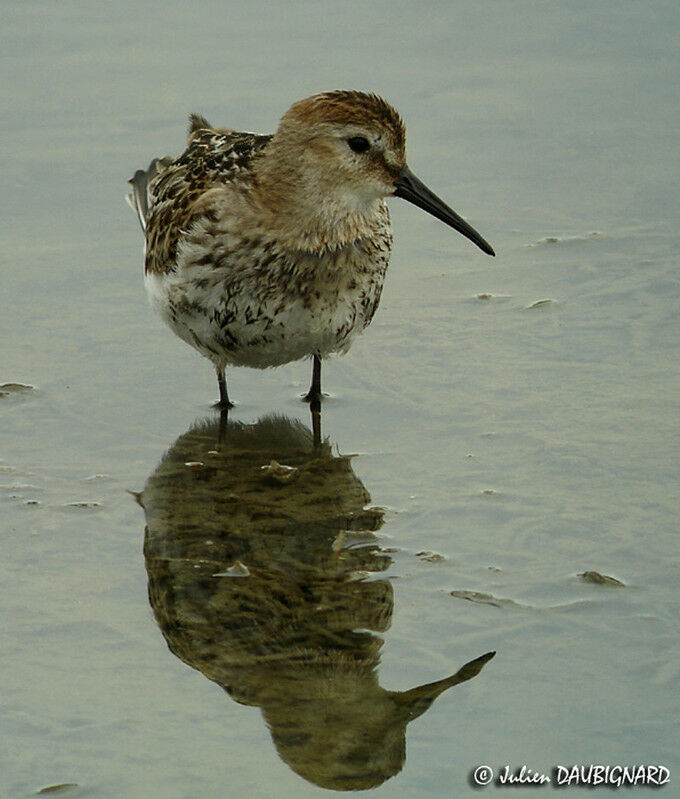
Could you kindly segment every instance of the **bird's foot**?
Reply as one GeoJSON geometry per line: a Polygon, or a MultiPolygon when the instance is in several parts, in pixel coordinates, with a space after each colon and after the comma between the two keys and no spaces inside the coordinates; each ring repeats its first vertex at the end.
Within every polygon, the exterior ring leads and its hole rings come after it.
{"type": "Polygon", "coordinates": [[[235,407],[235,404],[228,400],[224,401],[220,400],[211,405],[214,409],[222,411],[227,411],[235,407]]]}
{"type": "Polygon", "coordinates": [[[323,394],[321,391],[310,389],[307,393],[301,396],[302,401],[309,403],[311,405],[320,405],[323,400],[327,395],[323,394]]]}

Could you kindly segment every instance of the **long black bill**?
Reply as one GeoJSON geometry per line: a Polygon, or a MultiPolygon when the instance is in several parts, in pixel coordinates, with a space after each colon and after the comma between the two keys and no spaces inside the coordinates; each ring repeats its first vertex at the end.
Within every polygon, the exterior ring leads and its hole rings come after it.
{"type": "Polygon", "coordinates": [[[402,198],[410,202],[436,217],[459,232],[473,242],[483,251],[491,256],[495,256],[494,250],[470,225],[439,198],[412,173],[406,165],[402,170],[397,181],[394,196],[402,198]]]}

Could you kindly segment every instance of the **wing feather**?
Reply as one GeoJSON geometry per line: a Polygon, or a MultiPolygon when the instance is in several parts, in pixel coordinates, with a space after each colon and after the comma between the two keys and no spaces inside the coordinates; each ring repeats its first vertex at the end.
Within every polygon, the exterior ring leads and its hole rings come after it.
{"type": "Polygon", "coordinates": [[[189,142],[184,152],[177,158],[154,159],[146,170],[137,170],[130,181],[132,188],[126,199],[137,215],[147,240],[146,271],[163,272],[174,269],[179,238],[191,226],[194,209],[203,195],[217,186],[246,182],[251,178],[252,157],[270,142],[272,136],[212,128],[204,117],[193,113],[189,119],[189,142]]]}

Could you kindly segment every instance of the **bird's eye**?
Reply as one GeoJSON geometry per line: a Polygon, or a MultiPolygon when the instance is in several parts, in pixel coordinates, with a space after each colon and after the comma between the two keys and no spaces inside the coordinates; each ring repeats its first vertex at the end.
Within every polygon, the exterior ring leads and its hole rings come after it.
{"type": "Polygon", "coordinates": [[[347,138],[347,143],[351,150],[357,153],[362,153],[368,151],[370,148],[370,143],[365,137],[359,136],[347,138]]]}

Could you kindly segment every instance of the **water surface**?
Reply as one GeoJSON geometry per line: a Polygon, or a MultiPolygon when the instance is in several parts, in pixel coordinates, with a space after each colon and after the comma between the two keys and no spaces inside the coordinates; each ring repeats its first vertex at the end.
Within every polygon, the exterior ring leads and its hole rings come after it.
{"type": "MultiPolygon", "coordinates": [[[[322,796],[318,764],[307,768],[319,717],[319,696],[349,698],[331,717],[350,743],[381,729],[364,749],[377,796],[468,796],[468,773],[479,763],[547,771],[559,763],[660,763],[680,774],[677,517],[679,367],[677,188],[678,8],[673,2],[547,4],[489,3],[263,4],[5,3],[2,34],[3,237],[2,374],[0,479],[3,592],[0,793],[15,798],[68,782],[61,795],[104,797],[322,796]],[[375,90],[393,101],[407,121],[410,167],[489,239],[499,255],[490,260],[447,227],[394,199],[395,249],[379,313],[349,354],[326,366],[322,466],[310,445],[312,421],[298,397],[308,386],[310,364],[230,373],[230,389],[239,403],[230,423],[251,430],[275,414],[297,442],[297,457],[259,449],[245,487],[272,461],[314,473],[334,513],[322,501],[305,517],[299,478],[292,479],[286,515],[307,533],[281,532],[271,554],[240,515],[242,546],[212,561],[201,548],[232,510],[193,497],[183,505],[172,492],[196,489],[209,449],[180,461],[179,484],[160,496],[170,521],[159,533],[145,497],[195,431],[214,431],[216,387],[210,366],[162,327],[146,305],[141,278],[141,238],[135,218],[122,201],[126,179],[153,156],[180,151],[190,110],[221,124],[268,132],[291,101],[337,86],[375,90]],[[176,626],[219,624],[212,661],[243,673],[244,658],[285,652],[281,628],[262,639],[234,638],[233,585],[250,580],[250,603],[275,593],[251,580],[258,570],[300,590],[295,644],[307,652],[332,652],[344,667],[299,678],[262,667],[250,683],[207,666],[206,647],[179,646],[176,626]],[[491,650],[497,656],[409,720],[395,711],[395,698],[448,677],[491,650]],[[308,585],[330,592],[323,624],[309,627],[309,610],[322,604],[308,585]],[[614,578],[624,585],[583,579],[587,571],[614,578]],[[336,541],[342,527],[361,538],[336,541]]],[[[239,492],[221,454],[210,478],[218,496],[239,492]]]]}

